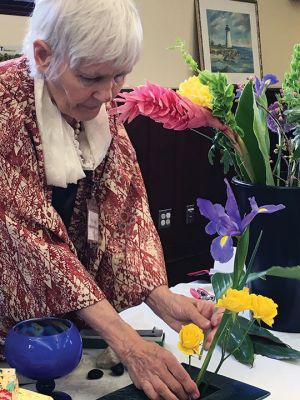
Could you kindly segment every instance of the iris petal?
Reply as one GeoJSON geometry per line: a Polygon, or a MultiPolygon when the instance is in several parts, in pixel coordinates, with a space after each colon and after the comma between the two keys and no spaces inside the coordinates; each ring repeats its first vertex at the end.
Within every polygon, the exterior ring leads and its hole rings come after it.
{"type": "Polygon", "coordinates": [[[277,204],[279,205],[263,205],[258,208],[258,213],[272,213],[276,212],[285,208],[285,205],[281,204],[277,204]]]}
{"type": "Polygon", "coordinates": [[[263,205],[259,207],[258,206],[254,197],[250,197],[249,200],[252,210],[252,211],[243,218],[242,223],[242,230],[244,230],[246,226],[248,226],[257,214],[261,213],[262,214],[268,214],[276,212],[285,208],[286,207],[282,204],[274,205],[263,205]]]}
{"type": "Polygon", "coordinates": [[[240,225],[241,221],[240,213],[238,207],[234,194],[227,180],[228,179],[224,179],[225,183],[227,187],[227,199],[225,209],[229,217],[233,220],[239,225],[240,225]]]}
{"type": "Polygon", "coordinates": [[[206,225],[205,230],[207,234],[212,235],[216,233],[217,233],[217,229],[216,224],[214,221],[211,221],[206,225]]]}
{"type": "Polygon", "coordinates": [[[232,258],[233,254],[233,241],[231,237],[232,236],[219,236],[213,240],[211,246],[210,250],[213,258],[217,261],[224,263],[228,261],[232,258]]]}
{"type": "Polygon", "coordinates": [[[201,214],[210,220],[215,220],[217,217],[217,213],[214,206],[211,201],[202,198],[198,198],[197,200],[197,204],[201,214]]]}

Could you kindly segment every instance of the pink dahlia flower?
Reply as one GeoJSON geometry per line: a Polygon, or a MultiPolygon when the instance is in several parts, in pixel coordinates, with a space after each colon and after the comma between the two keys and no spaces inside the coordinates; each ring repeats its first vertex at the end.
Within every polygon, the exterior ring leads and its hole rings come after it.
{"type": "Polygon", "coordinates": [[[224,132],[225,126],[220,120],[213,116],[210,110],[204,107],[192,103],[189,99],[170,89],[148,82],[145,85],[139,86],[129,93],[124,92],[119,95],[118,101],[125,103],[111,111],[114,113],[119,113],[121,120],[130,122],[140,114],[149,117],[155,121],[163,124],[163,127],[167,129],[182,130],[189,128],[198,128],[206,126],[216,128],[224,132]]]}

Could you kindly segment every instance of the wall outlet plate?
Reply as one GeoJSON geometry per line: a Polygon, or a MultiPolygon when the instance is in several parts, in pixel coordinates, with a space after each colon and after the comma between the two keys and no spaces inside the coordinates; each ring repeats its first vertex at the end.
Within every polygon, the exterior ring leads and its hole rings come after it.
{"type": "Polygon", "coordinates": [[[171,208],[167,209],[159,210],[158,221],[158,229],[166,229],[171,227],[172,215],[172,209],[171,208]]]}
{"type": "Polygon", "coordinates": [[[193,204],[189,204],[191,205],[186,205],[186,224],[192,224],[194,222],[195,218],[195,205],[193,204]]]}

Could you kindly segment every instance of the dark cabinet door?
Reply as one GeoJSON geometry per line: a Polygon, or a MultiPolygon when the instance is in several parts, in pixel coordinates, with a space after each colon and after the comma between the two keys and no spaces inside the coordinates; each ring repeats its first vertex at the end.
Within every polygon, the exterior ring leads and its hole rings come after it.
{"type": "MultiPolygon", "coordinates": [[[[209,251],[212,238],[206,234],[204,229],[207,222],[199,213],[196,203],[197,197],[209,198],[213,201],[222,201],[224,194],[223,172],[219,165],[213,166],[209,165],[207,154],[210,146],[210,142],[196,133],[189,131],[178,132],[164,129],[161,124],[156,123],[148,118],[140,116],[125,127],[136,150],[138,159],[142,172],[148,196],[151,214],[160,237],[164,251],[170,285],[191,280],[186,274],[207,267],[211,267],[213,263],[209,251]],[[161,225],[161,215],[171,213],[169,224],[161,225]]],[[[212,134],[207,129],[206,134],[212,134]]]]}

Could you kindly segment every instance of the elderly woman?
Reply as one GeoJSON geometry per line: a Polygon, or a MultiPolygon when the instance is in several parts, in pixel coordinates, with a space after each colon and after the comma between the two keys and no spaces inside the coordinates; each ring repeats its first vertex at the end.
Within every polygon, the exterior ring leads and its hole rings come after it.
{"type": "Polygon", "coordinates": [[[8,329],[18,321],[35,317],[57,315],[74,312],[105,339],[126,366],[135,385],[144,390],[150,399],[178,399],[197,398],[199,392],[194,383],[172,354],[155,344],[145,341],[119,317],[118,312],[144,301],[165,321],[176,330],[192,321],[206,330],[213,330],[207,338],[210,343],[218,319],[213,313],[213,305],[174,294],[168,288],[162,249],[149,212],[145,190],[134,150],[123,127],[115,116],[109,116],[110,103],[120,90],[126,77],[138,59],[142,43],[142,28],[136,8],[131,0],[37,0],[24,45],[24,57],[0,64],[0,247],[0,333],[2,348],[8,329]]]}

